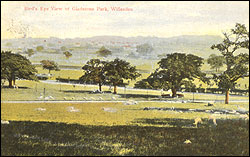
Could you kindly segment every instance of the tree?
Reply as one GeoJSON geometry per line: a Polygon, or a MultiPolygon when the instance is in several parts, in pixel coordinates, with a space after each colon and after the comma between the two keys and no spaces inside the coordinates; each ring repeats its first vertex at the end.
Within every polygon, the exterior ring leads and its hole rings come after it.
{"type": "Polygon", "coordinates": [[[201,72],[201,67],[203,63],[203,58],[191,54],[177,53],[173,53],[171,54],[167,54],[167,58],[163,58],[157,63],[159,64],[159,68],[150,76],[152,80],[157,80],[160,82],[157,86],[157,88],[167,89],[171,89],[172,93],[172,97],[176,97],[177,91],[180,88],[188,83],[191,84],[195,77],[196,78],[201,80],[204,82],[208,82],[208,79],[204,76],[206,76],[206,74],[201,72]]]}
{"type": "Polygon", "coordinates": [[[147,43],[141,45],[137,45],[136,47],[136,50],[138,53],[147,54],[152,52],[153,50],[152,46],[147,43]]]}
{"type": "Polygon", "coordinates": [[[35,53],[33,49],[29,49],[28,48],[27,53],[30,58],[33,54],[34,56],[34,52],[35,53]]]}
{"type": "Polygon", "coordinates": [[[9,87],[13,87],[13,83],[15,86],[15,82],[16,78],[20,78],[30,80],[37,80],[35,74],[37,71],[35,68],[27,58],[19,54],[15,54],[10,51],[2,51],[1,54],[1,81],[7,79],[9,83],[9,87]]]}
{"type": "Polygon", "coordinates": [[[214,54],[211,54],[208,59],[207,62],[211,67],[211,68],[216,70],[217,73],[220,67],[221,68],[225,62],[225,60],[223,56],[218,56],[214,54]]]}
{"type": "Polygon", "coordinates": [[[82,68],[84,71],[84,75],[79,78],[79,80],[83,82],[88,83],[98,84],[99,86],[99,91],[102,91],[101,87],[105,81],[105,71],[104,67],[106,63],[105,61],[102,61],[98,59],[92,59],[86,63],[82,68]]]}
{"type": "Polygon", "coordinates": [[[249,52],[247,53],[240,53],[236,54],[236,52],[240,49],[249,49],[249,33],[246,28],[244,24],[242,24],[236,23],[235,28],[231,29],[230,33],[223,33],[224,37],[224,39],[221,43],[212,45],[211,48],[213,49],[217,49],[224,57],[225,58],[226,70],[222,73],[218,75],[214,75],[214,79],[218,86],[225,91],[226,96],[225,97],[225,104],[229,104],[229,93],[231,89],[235,88],[236,82],[239,78],[243,78],[247,73],[249,70],[249,52]]]}
{"type": "Polygon", "coordinates": [[[44,48],[43,46],[37,46],[36,49],[39,53],[40,52],[45,49],[44,48]]]}
{"type": "Polygon", "coordinates": [[[96,53],[99,55],[97,56],[106,57],[107,57],[107,56],[112,54],[110,50],[106,49],[103,45],[96,53]]]}
{"type": "Polygon", "coordinates": [[[66,51],[68,49],[64,46],[63,45],[60,49],[62,50],[60,51],[66,51]]]}
{"type": "Polygon", "coordinates": [[[39,63],[41,63],[43,67],[43,69],[48,69],[49,71],[49,75],[50,73],[50,71],[53,70],[59,71],[60,70],[57,64],[58,63],[53,62],[55,61],[45,60],[43,60],[39,63]]]}
{"type": "Polygon", "coordinates": [[[72,56],[72,53],[68,52],[70,51],[66,51],[63,53],[66,57],[67,58],[68,58],[72,56]]]}
{"type": "Polygon", "coordinates": [[[131,66],[130,63],[119,59],[117,58],[114,60],[106,63],[105,68],[105,73],[107,82],[113,85],[114,87],[114,94],[117,94],[117,86],[120,85],[125,85],[124,80],[129,80],[127,79],[134,80],[138,77],[142,75],[138,73],[135,66],[131,66]]]}

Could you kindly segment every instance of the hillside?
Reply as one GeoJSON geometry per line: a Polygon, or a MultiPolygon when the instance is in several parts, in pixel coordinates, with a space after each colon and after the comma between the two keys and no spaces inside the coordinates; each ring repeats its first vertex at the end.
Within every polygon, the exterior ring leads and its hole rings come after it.
{"type": "Polygon", "coordinates": [[[209,55],[213,53],[217,53],[217,50],[211,50],[211,45],[221,42],[222,40],[221,36],[203,35],[198,36],[192,35],[182,35],[184,36],[179,36],[167,38],[151,37],[152,36],[144,37],[140,36],[136,37],[108,36],[98,36],[87,38],[77,38],[69,39],[71,38],[62,39],[53,37],[47,38],[29,38],[9,39],[1,40],[1,50],[11,50],[17,53],[27,56],[31,61],[35,63],[39,63],[43,59],[50,59],[55,61],[62,65],[81,65],[88,60],[92,58],[101,58],[95,53],[100,47],[104,46],[112,51],[112,55],[106,58],[102,58],[109,60],[117,57],[128,60],[136,64],[141,61],[146,60],[152,61],[157,60],[169,53],[177,52],[181,52],[194,54],[202,57],[206,59],[209,55]],[[66,51],[72,52],[72,57],[68,58],[62,53],[66,51]],[[28,51],[32,49],[35,52],[28,57],[28,51]],[[149,51],[142,51],[145,49],[145,45],[151,48],[149,51]],[[41,50],[37,49],[38,45],[39,46],[44,48],[41,50]],[[142,52],[138,51],[138,46],[141,46],[141,51],[142,52]]]}

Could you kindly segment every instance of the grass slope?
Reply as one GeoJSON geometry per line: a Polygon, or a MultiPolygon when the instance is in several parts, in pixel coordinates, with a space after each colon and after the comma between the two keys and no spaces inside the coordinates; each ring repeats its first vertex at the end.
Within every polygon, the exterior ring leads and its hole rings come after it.
{"type": "MultiPolygon", "coordinates": [[[[145,127],[135,126],[84,126],[76,124],[53,123],[43,122],[33,122],[27,121],[23,122],[19,121],[10,121],[10,125],[1,125],[1,155],[5,156],[10,155],[20,156],[29,155],[49,155],[53,156],[68,155],[72,156],[101,155],[131,155],[136,156],[145,155],[162,156],[167,155],[171,156],[176,155],[196,156],[201,155],[216,155],[220,156],[225,155],[230,155],[249,156],[249,121],[239,120],[224,120],[218,122],[218,127],[212,127],[208,124],[195,128],[189,128],[173,127],[169,128],[165,127],[155,127],[149,126],[145,127]],[[193,143],[189,144],[184,144],[185,139],[188,139],[193,143]]],[[[186,123],[189,120],[182,121],[176,119],[175,124],[186,123]]]]}

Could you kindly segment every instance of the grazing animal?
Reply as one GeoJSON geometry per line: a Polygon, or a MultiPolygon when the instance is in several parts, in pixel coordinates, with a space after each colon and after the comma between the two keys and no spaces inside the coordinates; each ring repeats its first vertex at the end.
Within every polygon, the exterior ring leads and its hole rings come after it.
{"type": "Polygon", "coordinates": [[[14,89],[18,89],[18,87],[16,83],[14,86],[13,84],[14,89]]]}
{"type": "Polygon", "coordinates": [[[103,98],[101,97],[99,97],[99,100],[103,100],[103,98]]]}
{"type": "Polygon", "coordinates": [[[208,102],[208,106],[213,106],[213,104],[209,103],[208,102]]]}
{"type": "Polygon", "coordinates": [[[79,112],[81,110],[77,109],[76,110],[73,106],[69,106],[71,107],[68,107],[68,111],[71,112],[79,112]]]}
{"type": "Polygon", "coordinates": [[[1,124],[9,124],[9,121],[7,121],[1,120],[1,124]]]}
{"type": "Polygon", "coordinates": [[[116,100],[116,96],[115,98],[113,95],[112,100],[116,100]]]}
{"type": "Polygon", "coordinates": [[[65,97],[62,99],[67,100],[67,98],[65,97]]]}
{"type": "Polygon", "coordinates": [[[184,142],[184,144],[191,144],[192,142],[191,141],[186,139],[184,142]]]}
{"type": "Polygon", "coordinates": [[[95,100],[95,98],[91,97],[90,98],[91,100],[95,100]]]}
{"type": "Polygon", "coordinates": [[[116,112],[117,110],[118,109],[111,108],[107,108],[109,107],[105,108],[107,107],[103,107],[102,110],[108,112],[116,112]]]}
{"type": "Polygon", "coordinates": [[[216,118],[213,116],[209,116],[209,120],[212,120],[214,125],[217,126],[216,118]]]}
{"type": "Polygon", "coordinates": [[[245,120],[249,120],[249,112],[248,114],[242,115],[239,117],[245,120]]]}
{"type": "Polygon", "coordinates": [[[133,100],[129,100],[129,101],[124,102],[124,105],[134,105],[138,104],[138,102],[133,100]]]}
{"type": "Polygon", "coordinates": [[[73,100],[75,100],[75,97],[70,98],[73,100]]]}
{"type": "Polygon", "coordinates": [[[44,108],[38,108],[35,110],[40,111],[46,111],[46,109],[44,108]]]}
{"type": "Polygon", "coordinates": [[[82,98],[85,100],[87,100],[87,98],[85,97],[82,98]]]}
{"type": "Polygon", "coordinates": [[[240,105],[237,105],[237,111],[243,112],[244,113],[248,111],[244,108],[238,106],[240,105]]]}
{"type": "Polygon", "coordinates": [[[201,118],[197,117],[199,118],[195,118],[194,121],[196,121],[192,124],[196,125],[196,128],[200,122],[201,125],[203,123],[201,118]]]}
{"type": "Polygon", "coordinates": [[[54,97],[50,96],[49,97],[50,99],[54,99],[54,97]]]}

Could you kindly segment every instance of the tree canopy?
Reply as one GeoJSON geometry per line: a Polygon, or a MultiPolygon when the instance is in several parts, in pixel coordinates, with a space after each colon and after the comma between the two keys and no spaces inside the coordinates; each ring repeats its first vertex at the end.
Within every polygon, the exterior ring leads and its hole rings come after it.
{"type": "Polygon", "coordinates": [[[247,53],[240,53],[236,54],[236,52],[240,49],[249,49],[249,33],[245,25],[243,24],[236,23],[235,28],[231,29],[230,33],[223,33],[224,37],[224,39],[221,43],[212,45],[211,48],[214,49],[218,50],[222,54],[225,59],[226,69],[225,71],[218,75],[214,74],[214,79],[219,87],[219,88],[224,89],[226,94],[225,103],[228,104],[229,102],[229,93],[230,89],[233,89],[237,83],[236,81],[240,78],[243,78],[249,71],[249,52],[247,53]]]}
{"type": "Polygon", "coordinates": [[[27,58],[19,54],[15,54],[10,51],[1,51],[1,80],[3,79],[7,79],[9,82],[9,87],[12,87],[15,82],[16,78],[19,78],[31,80],[37,80],[35,74],[37,71],[35,68],[27,58]]]}
{"type": "Polygon", "coordinates": [[[110,50],[106,49],[103,45],[96,53],[99,55],[97,56],[106,57],[112,54],[110,50]]]}
{"type": "Polygon", "coordinates": [[[66,51],[62,54],[64,54],[66,58],[68,58],[72,56],[72,53],[68,52],[70,51],[66,51]]]}
{"type": "Polygon", "coordinates": [[[138,45],[136,46],[136,50],[138,53],[145,54],[151,53],[153,50],[153,48],[150,44],[146,43],[144,44],[138,45]]]}
{"type": "Polygon", "coordinates": [[[50,74],[51,69],[52,70],[60,71],[58,70],[60,70],[58,66],[58,64],[53,61],[47,60],[42,60],[41,63],[43,67],[43,69],[48,69],[50,74]]]}
{"type": "Polygon", "coordinates": [[[134,80],[138,77],[142,75],[141,74],[137,72],[137,70],[135,66],[131,66],[130,63],[120,59],[117,58],[114,60],[106,63],[105,67],[105,71],[106,79],[108,83],[113,84],[114,88],[114,92],[116,95],[117,91],[116,87],[119,85],[124,85],[124,80],[134,80]]]}
{"type": "MultiPolygon", "coordinates": [[[[181,86],[186,86],[192,84],[193,78],[197,78],[204,82],[207,82],[208,80],[205,73],[201,72],[201,67],[203,63],[203,58],[191,54],[177,53],[173,53],[171,54],[167,54],[167,58],[163,58],[157,63],[159,64],[159,68],[154,71],[146,80],[149,85],[153,88],[158,89],[164,89],[166,90],[171,89],[172,91],[172,97],[175,97],[176,95],[177,90],[181,88],[181,86]]],[[[139,82],[136,86],[145,84],[146,83],[141,83],[139,82]]]]}
{"type": "Polygon", "coordinates": [[[224,65],[225,61],[224,56],[218,56],[215,54],[211,54],[208,59],[207,62],[211,67],[211,68],[216,70],[217,73],[219,69],[224,65]]]}
{"type": "Polygon", "coordinates": [[[89,83],[98,84],[99,86],[99,91],[102,91],[101,87],[105,81],[105,71],[104,67],[106,63],[105,61],[102,61],[98,59],[92,59],[86,63],[82,68],[84,71],[84,75],[79,78],[80,81],[85,83],[89,83]]]}
{"type": "Polygon", "coordinates": [[[43,46],[37,46],[36,49],[39,53],[40,52],[45,49],[44,48],[43,46]]]}

